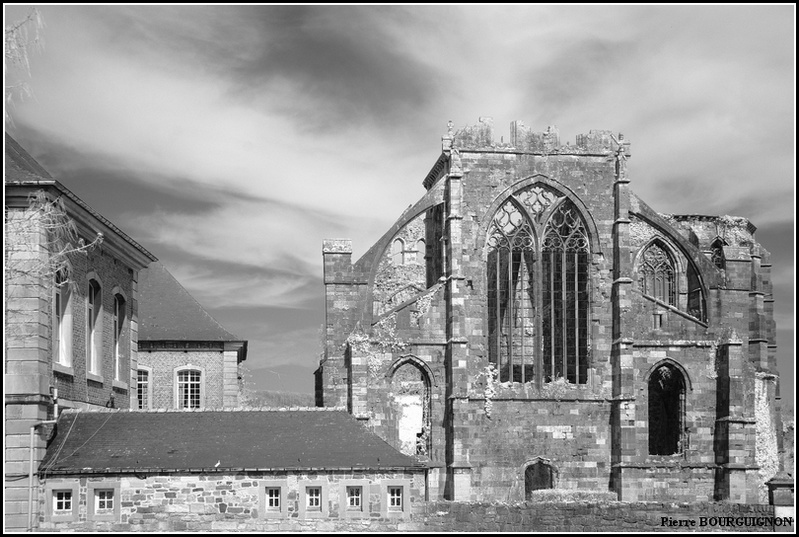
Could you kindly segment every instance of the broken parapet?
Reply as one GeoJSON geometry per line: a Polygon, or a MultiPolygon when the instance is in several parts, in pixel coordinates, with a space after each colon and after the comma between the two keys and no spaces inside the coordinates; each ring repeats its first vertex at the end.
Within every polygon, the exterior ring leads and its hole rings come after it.
{"type": "Polygon", "coordinates": [[[507,143],[502,137],[498,142],[494,139],[493,117],[481,117],[478,124],[464,127],[453,132],[451,121],[448,134],[443,137],[444,145],[448,148],[470,151],[523,153],[547,155],[551,154],[574,155],[604,155],[617,153],[621,147],[625,157],[630,157],[629,142],[620,134],[616,137],[610,130],[591,130],[586,134],[577,135],[575,145],[561,145],[559,132],[556,126],[549,126],[544,132],[537,132],[520,121],[515,121],[510,124],[510,136],[507,143]]]}

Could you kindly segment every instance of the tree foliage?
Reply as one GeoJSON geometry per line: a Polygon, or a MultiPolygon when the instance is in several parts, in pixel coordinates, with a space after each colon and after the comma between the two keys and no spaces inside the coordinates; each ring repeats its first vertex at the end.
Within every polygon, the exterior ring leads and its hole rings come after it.
{"type": "Polygon", "coordinates": [[[84,255],[103,242],[103,235],[99,232],[91,242],[86,242],[79,234],[76,224],[68,215],[63,202],[60,198],[49,200],[44,191],[40,190],[31,195],[28,209],[10,209],[6,206],[4,228],[4,281],[5,317],[8,327],[8,320],[21,313],[16,307],[15,294],[27,286],[37,286],[49,297],[55,284],[57,272],[61,271],[63,276],[63,285],[73,285],[73,280],[67,269],[71,258],[78,255],[84,255]]]}
{"type": "Polygon", "coordinates": [[[11,69],[21,71],[26,76],[30,76],[30,57],[33,52],[40,51],[43,45],[41,31],[44,25],[40,11],[36,7],[32,7],[24,19],[16,21],[5,27],[4,62],[5,94],[6,108],[5,117],[6,121],[11,120],[7,110],[16,97],[20,98],[32,94],[29,84],[23,80],[13,83],[9,83],[11,69]]]}

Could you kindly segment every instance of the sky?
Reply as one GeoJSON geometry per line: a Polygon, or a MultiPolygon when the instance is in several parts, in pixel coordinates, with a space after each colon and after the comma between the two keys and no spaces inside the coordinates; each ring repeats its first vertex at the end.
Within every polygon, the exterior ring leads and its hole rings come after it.
{"type": "MultiPolygon", "coordinates": [[[[254,388],[311,393],[319,357],[324,316],[321,243],[324,238],[351,238],[356,260],[424,193],[421,182],[440,154],[440,140],[450,120],[458,127],[476,123],[480,116],[494,117],[495,136],[508,138],[510,121],[519,120],[539,131],[556,124],[563,143],[594,128],[621,132],[631,142],[630,187],[659,213],[741,215],[757,225],[756,239],[772,253],[780,366],[785,400],[793,402],[795,189],[795,6],[506,6],[42,6],[44,47],[30,57],[30,74],[11,67],[6,82],[26,81],[32,94],[13,103],[5,129],[56,178],[150,251],[225,328],[249,342],[248,366],[254,388]]],[[[5,6],[6,24],[25,17],[27,6],[5,6]]]]}

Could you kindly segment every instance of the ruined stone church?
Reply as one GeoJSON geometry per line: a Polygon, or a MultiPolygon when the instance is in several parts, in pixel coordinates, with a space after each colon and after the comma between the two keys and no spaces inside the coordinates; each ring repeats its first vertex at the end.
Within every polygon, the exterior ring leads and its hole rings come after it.
{"type": "Polygon", "coordinates": [[[323,244],[327,345],[315,378],[318,406],[342,406],[395,448],[428,461],[428,497],[468,501],[521,501],[541,489],[614,491],[622,501],[726,501],[764,504],[764,484],[779,471],[782,446],[770,255],[755,239],[755,225],[741,217],[660,214],[632,192],[636,179],[627,175],[630,142],[607,131],[591,131],[562,146],[556,128],[538,133],[514,121],[508,143],[495,141],[490,120],[449,132],[442,138],[442,152],[422,182],[425,192],[359,260],[353,263],[351,240],[329,239],[323,244]]]}

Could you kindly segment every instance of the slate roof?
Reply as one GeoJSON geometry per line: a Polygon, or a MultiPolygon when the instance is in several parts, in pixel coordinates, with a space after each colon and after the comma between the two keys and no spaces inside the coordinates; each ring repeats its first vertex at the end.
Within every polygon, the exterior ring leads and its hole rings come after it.
{"type": "Polygon", "coordinates": [[[139,330],[138,335],[140,341],[243,341],[243,340],[224,329],[183,287],[159,261],[150,265],[147,269],[140,271],[138,284],[139,298],[139,330]]]}
{"type": "Polygon", "coordinates": [[[52,181],[53,177],[23,148],[6,132],[5,137],[5,181],[40,181],[38,180],[52,181]]]}
{"type": "MultiPolygon", "coordinates": [[[[157,260],[155,256],[117,227],[109,220],[96,211],[74,193],[52,177],[22,146],[7,133],[5,133],[4,162],[4,184],[6,188],[6,204],[9,205],[9,188],[36,189],[53,189],[67,198],[93,218],[103,224],[111,231],[133,247],[147,259],[146,263],[157,260]]],[[[108,230],[102,230],[105,234],[108,230]]],[[[29,194],[24,192],[25,196],[29,194]]]]}
{"type": "Polygon", "coordinates": [[[39,470],[43,474],[148,473],[184,471],[202,473],[263,470],[424,469],[426,465],[396,450],[358,422],[344,410],[320,409],[299,410],[151,411],[110,410],[94,412],[67,410],[61,414],[39,470]]]}

